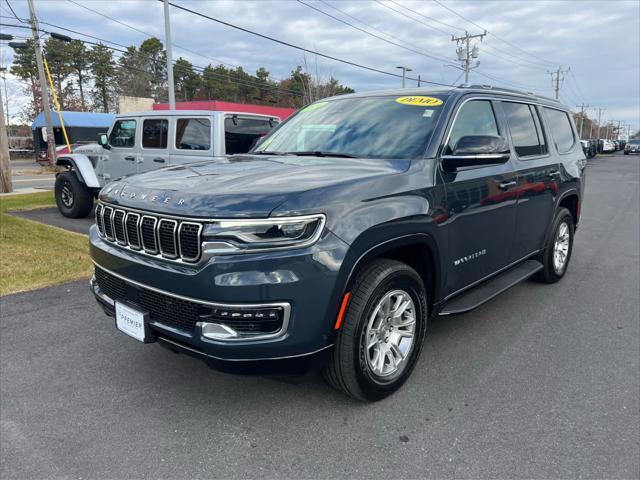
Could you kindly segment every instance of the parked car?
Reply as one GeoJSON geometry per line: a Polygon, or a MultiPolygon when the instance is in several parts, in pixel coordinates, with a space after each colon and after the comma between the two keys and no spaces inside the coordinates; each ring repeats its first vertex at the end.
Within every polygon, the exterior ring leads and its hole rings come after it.
{"type": "Polygon", "coordinates": [[[176,352],[192,355],[217,368],[234,372],[284,372],[321,368],[329,384],[355,398],[372,401],[387,397],[404,383],[416,365],[431,317],[468,312],[531,275],[548,284],[561,280],[568,268],[582,203],[586,161],[569,108],[549,98],[476,85],[450,89],[409,89],[345,95],[319,101],[299,111],[273,131],[249,154],[232,155],[225,163],[204,162],[149,172],[110,183],[100,193],[95,225],[90,229],[91,255],[96,268],[90,289],[120,331],[144,343],[158,342],[176,352]]]}
{"type": "Polygon", "coordinates": [[[613,141],[609,140],[602,140],[602,152],[605,153],[610,153],[615,151],[615,146],[613,141]]]}
{"type": "Polygon", "coordinates": [[[65,171],[57,175],[55,185],[55,197],[58,208],[64,216],[73,218],[86,217],[92,211],[94,199],[105,184],[123,177],[178,164],[207,161],[224,162],[227,155],[247,152],[264,136],[280,122],[279,118],[264,115],[218,111],[214,112],[198,110],[190,111],[181,110],[177,111],[159,111],[118,115],[106,134],[100,134],[98,144],[86,145],[75,150],[73,154],[62,155],[57,160],[57,165],[65,167],[65,171]]]}
{"type": "Polygon", "coordinates": [[[631,139],[625,144],[624,154],[627,155],[631,153],[635,154],[636,153],[640,153],[640,139],[631,139]]]}

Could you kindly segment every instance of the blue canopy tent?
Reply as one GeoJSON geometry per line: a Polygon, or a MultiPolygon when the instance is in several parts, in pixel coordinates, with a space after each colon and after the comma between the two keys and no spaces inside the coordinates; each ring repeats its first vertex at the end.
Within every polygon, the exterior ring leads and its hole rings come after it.
{"type": "MultiPolygon", "coordinates": [[[[63,121],[71,144],[93,143],[97,141],[97,135],[107,131],[115,119],[115,114],[88,112],[62,111],[63,121]]],[[[46,159],[47,153],[47,143],[42,132],[46,125],[44,112],[40,112],[33,121],[31,126],[34,138],[34,147],[37,159],[46,159]]],[[[54,132],[55,145],[66,145],[57,111],[52,111],[51,115],[54,132]]]]}

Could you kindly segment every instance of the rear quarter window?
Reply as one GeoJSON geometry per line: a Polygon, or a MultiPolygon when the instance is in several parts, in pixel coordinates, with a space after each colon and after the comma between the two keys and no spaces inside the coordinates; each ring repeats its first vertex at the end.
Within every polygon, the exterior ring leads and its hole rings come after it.
{"type": "Polygon", "coordinates": [[[548,125],[548,129],[559,153],[565,153],[571,150],[575,142],[575,135],[569,117],[566,112],[546,107],[544,107],[545,117],[548,125]]]}

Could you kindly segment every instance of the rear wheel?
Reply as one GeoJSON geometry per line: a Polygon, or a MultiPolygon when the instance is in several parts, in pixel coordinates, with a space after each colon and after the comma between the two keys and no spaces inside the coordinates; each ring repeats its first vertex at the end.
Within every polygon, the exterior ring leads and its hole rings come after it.
{"type": "Polygon", "coordinates": [[[403,263],[393,260],[381,259],[373,262],[358,275],[352,289],[350,300],[341,328],[338,332],[331,359],[323,375],[332,386],[357,399],[368,401],[380,400],[396,391],[407,379],[415,366],[421,350],[426,329],[427,313],[427,300],[424,286],[420,277],[415,270],[403,263]]]}
{"type": "Polygon", "coordinates": [[[71,218],[80,218],[88,216],[93,207],[93,194],[77,177],[73,170],[60,173],[56,178],[55,185],[55,197],[58,208],[63,216],[71,218]]]}
{"type": "Polygon", "coordinates": [[[565,208],[560,208],[557,213],[552,226],[552,233],[548,240],[544,250],[540,256],[540,260],[543,264],[543,269],[535,275],[537,279],[546,283],[554,283],[560,280],[565,274],[569,264],[572,252],[574,236],[574,220],[569,210],[565,208]]]}

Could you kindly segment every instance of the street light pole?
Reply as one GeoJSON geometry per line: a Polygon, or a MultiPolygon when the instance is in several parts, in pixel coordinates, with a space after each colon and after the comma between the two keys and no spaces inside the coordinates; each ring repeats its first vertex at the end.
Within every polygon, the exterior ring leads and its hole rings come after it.
{"type": "Polygon", "coordinates": [[[164,9],[165,31],[166,54],[167,60],[168,87],[169,103],[169,110],[175,110],[175,89],[172,58],[172,41],[168,0],[164,0],[164,9]]]}
{"type": "Polygon", "coordinates": [[[30,21],[34,42],[34,46],[39,79],[41,90],[41,95],[46,124],[48,156],[50,162],[55,164],[56,160],[56,156],[55,139],[53,129],[47,84],[45,77],[43,61],[39,35],[39,30],[33,0],[28,0],[30,16],[30,21]]]}
{"type": "Polygon", "coordinates": [[[406,73],[412,71],[412,69],[405,66],[399,66],[395,67],[402,70],[402,88],[405,88],[405,83],[406,73]]]}

